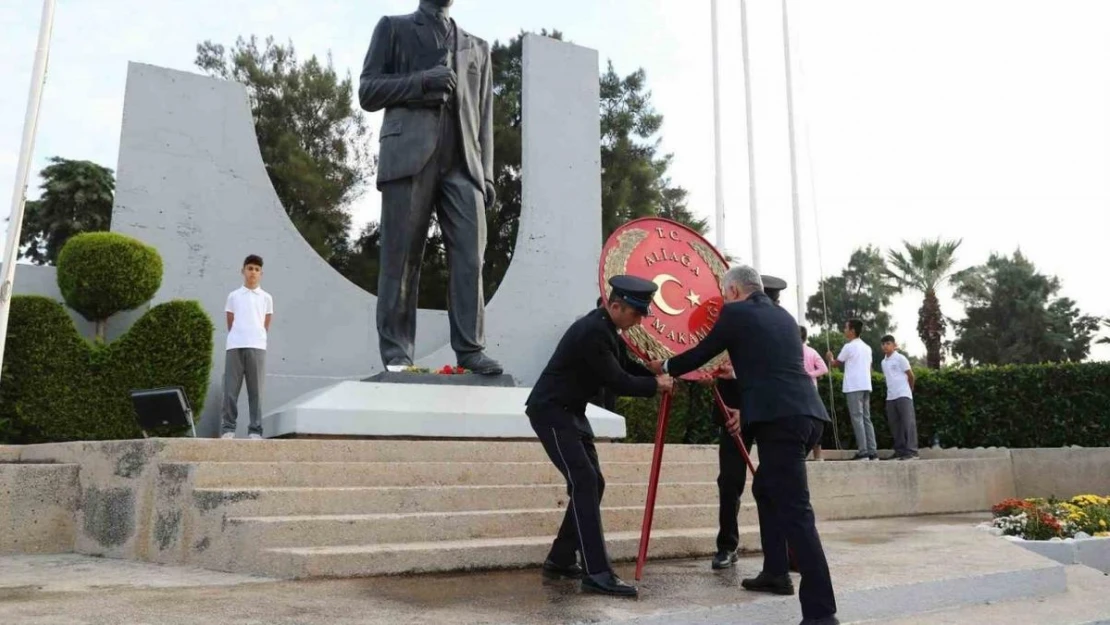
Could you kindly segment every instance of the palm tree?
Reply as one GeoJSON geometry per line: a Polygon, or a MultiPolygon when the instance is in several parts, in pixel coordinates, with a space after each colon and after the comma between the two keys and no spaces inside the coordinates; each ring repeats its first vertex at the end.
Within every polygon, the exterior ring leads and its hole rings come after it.
{"type": "Polygon", "coordinates": [[[893,250],[889,251],[890,275],[901,286],[919,291],[924,294],[923,306],[919,309],[918,334],[926,346],[926,360],[928,368],[939,369],[943,362],[942,345],[946,327],[945,319],[941,311],[936,292],[952,275],[956,260],[955,252],[963,240],[942,240],[938,238],[933,240],[923,240],[917,245],[904,241],[905,250],[893,250]]]}

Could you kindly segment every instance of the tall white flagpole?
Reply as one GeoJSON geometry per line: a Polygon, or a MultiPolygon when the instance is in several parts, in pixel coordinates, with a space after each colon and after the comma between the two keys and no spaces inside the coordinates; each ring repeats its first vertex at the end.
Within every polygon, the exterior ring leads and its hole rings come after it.
{"type": "Polygon", "coordinates": [[[718,19],[718,0],[711,0],[711,25],[712,67],[714,153],[715,195],[715,223],[716,245],[718,249],[725,253],[726,238],[725,227],[725,214],[723,192],[722,149],[720,108],[719,66],[718,19]]]}
{"type": "Polygon", "coordinates": [[[742,50],[745,97],[746,130],[748,161],[749,203],[751,226],[751,243],[752,265],[757,271],[761,269],[761,261],[759,239],[759,225],[756,190],[755,169],[754,134],[752,108],[751,79],[750,74],[746,0],[740,0],[742,50]]]}
{"type": "Polygon", "coordinates": [[[45,83],[56,0],[44,0],[38,41],[35,56],[16,177],[12,197],[12,202],[2,267],[2,279],[0,283],[0,365],[2,365],[7,332],[13,286],[24,212],[27,182],[33,152],[42,92],[45,83]]]}
{"type": "Polygon", "coordinates": [[[794,251],[795,258],[797,307],[799,323],[803,322],[805,310],[803,263],[801,225],[796,156],[792,76],[792,67],[790,51],[790,37],[788,15],[787,0],[782,0],[783,30],[787,105],[789,149],[791,178],[794,251]]]}

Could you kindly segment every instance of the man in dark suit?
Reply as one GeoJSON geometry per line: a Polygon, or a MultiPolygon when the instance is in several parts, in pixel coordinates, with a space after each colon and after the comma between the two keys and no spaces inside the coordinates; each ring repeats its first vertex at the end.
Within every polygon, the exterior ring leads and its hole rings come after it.
{"type": "MultiPolygon", "coordinates": [[[[738,516],[747,478],[747,465],[726,427],[721,424],[718,441],[719,471],[717,479],[719,499],[719,530],[716,541],[716,553],[710,566],[716,570],[731,568],[738,561],[739,533],[738,516]]],[[[740,386],[733,372],[731,376],[705,382],[707,386],[716,386],[727,407],[739,410],[741,406],[740,386]]],[[[763,274],[764,291],[777,306],[780,292],[788,286],[782,279],[763,274]]],[[[742,440],[749,453],[753,450],[754,437],[746,422],[742,422],[742,440]]],[[[712,408],[715,420],[723,424],[727,421],[728,415],[721,414],[715,402],[712,408]]]]}
{"type": "Polygon", "coordinates": [[[619,579],[613,571],[605,546],[601,520],[600,505],[604,484],[594,443],[593,431],[585,415],[586,404],[604,386],[623,396],[649,397],[672,389],[673,383],[669,375],[656,376],[642,366],[621,366],[618,332],[639,324],[650,311],[650,302],[657,288],[653,282],[631,276],[616,276],[610,279],[612,290],[607,306],[595,309],[574,322],[561,339],[526,402],[530,422],[549,457],[566,479],[570,501],[561,527],[543,567],[544,576],[550,579],[580,578],[583,591],[622,596],[637,596],[637,589],[619,579]],[[586,572],[576,563],[579,552],[586,572]]]}
{"type": "Polygon", "coordinates": [[[422,0],[416,13],[382,18],[375,28],[360,78],[359,96],[362,108],[371,112],[386,109],[380,133],[377,185],[382,194],[381,237],[377,321],[383,365],[390,368],[412,365],[421,261],[433,207],[446,244],[449,273],[448,295],[451,344],[460,366],[480,374],[501,374],[501,365],[484,353],[484,299],[481,273],[486,239],[485,211],[494,201],[493,168],[492,71],[489,45],[458,27],[448,13],[452,0],[422,0]]]}
{"type": "MultiPolygon", "coordinates": [[[[832,625],[838,623],[833,588],[809,497],[805,458],[820,436],[828,416],[802,363],[802,352],[796,321],[764,293],[760,274],[750,267],[738,265],[727,272],[722,285],[726,303],[713,329],[699,345],[667,361],[650,363],[652,370],[677,377],[696,369],[726,349],[740,386],[740,411],[759,448],[760,463],[753,481],[753,492],[758,506],[764,562],[763,569],[756,578],[743,580],[744,589],[792,595],[787,543],[794,549],[801,576],[800,596],[804,625],[832,625]]],[[[739,422],[734,418],[729,421],[730,431],[739,431],[739,422]]]]}

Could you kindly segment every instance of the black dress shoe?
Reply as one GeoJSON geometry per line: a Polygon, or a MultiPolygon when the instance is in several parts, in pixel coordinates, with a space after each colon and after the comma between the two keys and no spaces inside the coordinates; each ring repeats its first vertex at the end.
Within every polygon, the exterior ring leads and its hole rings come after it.
{"type": "Polygon", "coordinates": [[[713,569],[718,570],[731,568],[735,562],[737,562],[739,558],[738,553],[735,551],[730,552],[720,551],[714,557],[711,565],[713,569]]]}
{"type": "Polygon", "coordinates": [[[550,560],[546,560],[543,565],[542,571],[543,577],[550,580],[581,579],[583,575],[583,569],[576,563],[566,566],[556,564],[550,560]]]}
{"type": "Polygon", "coordinates": [[[835,615],[815,619],[811,618],[803,619],[799,625],[840,625],[840,622],[835,615]]]}
{"type": "Polygon", "coordinates": [[[742,580],[741,585],[745,590],[756,592],[765,592],[778,595],[793,595],[795,591],[792,581],[788,575],[783,575],[778,577],[767,575],[761,572],[757,577],[742,580]]]}
{"type": "Polygon", "coordinates": [[[495,360],[487,355],[483,352],[475,352],[458,357],[458,366],[479,375],[499,375],[503,373],[503,367],[495,360]]]}
{"type": "Polygon", "coordinates": [[[582,578],[581,585],[582,591],[587,592],[624,597],[635,597],[639,594],[636,587],[628,584],[619,579],[615,573],[607,572],[598,574],[587,575],[582,578]]]}

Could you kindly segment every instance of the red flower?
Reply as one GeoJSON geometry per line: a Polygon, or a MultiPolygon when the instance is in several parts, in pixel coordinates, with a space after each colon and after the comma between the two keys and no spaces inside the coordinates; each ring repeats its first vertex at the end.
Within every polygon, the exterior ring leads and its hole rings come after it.
{"type": "Polygon", "coordinates": [[[1022,511],[1031,511],[1035,509],[1035,506],[1029,502],[1021,499],[1010,498],[1002,501],[992,507],[992,513],[996,516],[1011,516],[1022,511]]]}
{"type": "Polygon", "coordinates": [[[444,374],[449,374],[447,375],[454,373],[453,368],[449,365],[445,365],[439,372],[439,373],[444,374]]]}
{"type": "Polygon", "coordinates": [[[456,366],[454,370],[455,375],[456,374],[463,374],[467,371],[462,367],[460,366],[456,366]]]}

